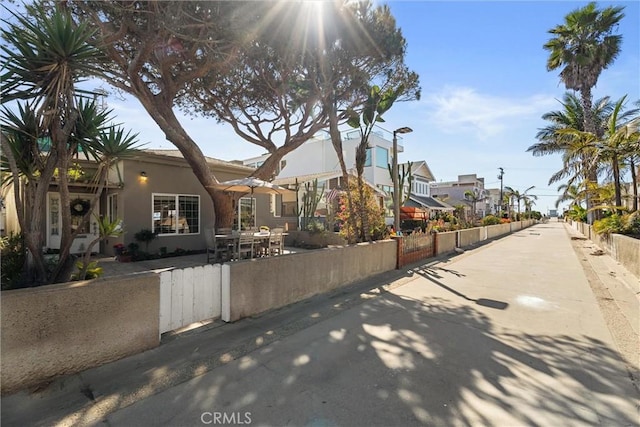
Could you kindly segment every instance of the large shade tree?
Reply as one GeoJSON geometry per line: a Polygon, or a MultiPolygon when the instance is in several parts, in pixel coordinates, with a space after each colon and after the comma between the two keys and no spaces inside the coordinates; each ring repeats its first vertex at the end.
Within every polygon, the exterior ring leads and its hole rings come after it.
{"type": "Polygon", "coordinates": [[[110,84],[136,97],[174,145],[179,149],[214,202],[217,225],[230,223],[229,199],[216,189],[217,179],[208,168],[201,149],[185,130],[175,114],[176,107],[195,114],[207,114],[229,124],[244,139],[265,149],[271,156],[253,175],[268,180],[277,172],[282,158],[331,123],[325,99],[331,97],[351,105],[364,102],[364,98],[352,96],[356,85],[360,90],[373,74],[370,64],[380,62],[384,48],[380,40],[393,45],[394,39],[360,13],[371,9],[371,5],[357,7],[346,1],[314,2],[240,2],[196,1],[174,2],[155,1],[143,2],[114,2],[72,1],[71,5],[79,21],[88,22],[98,30],[96,42],[106,53],[108,59],[102,75],[110,84]],[[358,83],[339,86],[339,80],[327,80],[326,71],[358,83]],[[338,48],[349,61],[334,61],[331,52],[338,48]]]}
{"type": "MultiPolygon", "coordinates": [[[[601,73],[613,63],[620,51],[622,36],[614,33],[618,24],[624,16],[622,12],[623,7],[609,7],[599,10],[595,2],[591,2],[587,5],[577,9],[566,15],[563,24],[558,25],[548,32],[554,36],[543,46],[549,53],[546,67],[549,71],[561,69],[559,77],[567,89],[574,90],[580,93],[583,113],[584,131],[596,134],[596,124],[592,115],[592,89],[596,84],[601,73]]],[[[594,168],[586,172],[590,181],[597,182],[597,172],[594,168]]],[[[587,163],[592,164],[587,158],[587,163]]]]}
{"type": "MultiPolygon", "coordinates": [[[[358,18],[357,25],[350,31],[359,31],[361,36],[347,39],[339,34],[326,38],[320,55],[318,79],[314,83],[314,89],[319,95],[320,104],[328,116],[329,133],[342,173],[342,177],[345,188],[350,188],[348,168],[345,162],[340,125],[346,121],[353,121],[356,116],[365,115],[371,119],[371,126],[377,120],[374,116],[386,111],[393,103],[420,99],[419,76],[408,68],[404,62],[407,44],[388,6],[373,7],[370,1],[361,2],[345,2],[344,9],[358,18]],[[377,95],[372,97],[372,88],[376,88],[377,95]]],[[[363,131],[356,153],[356,168],[363,166],[358,163],[364,161],[368,138],[363,131]]],[[[359,228],[352,225],[352,229],[362,231],[354,235],[366,240],[366,224],[359,228]]],[[[354,206],[350,199],[352,195],[347,191],[348,206],[354,206]]],[[[351,218],[355,220],[357,216],[352,212],[351,218]]],[[[368,126],[363,119],[362,124],[368,126]]]]}

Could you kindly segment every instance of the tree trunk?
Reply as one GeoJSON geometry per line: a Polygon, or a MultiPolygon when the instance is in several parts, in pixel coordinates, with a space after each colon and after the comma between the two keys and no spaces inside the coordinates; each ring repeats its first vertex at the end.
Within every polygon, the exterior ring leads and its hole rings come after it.
{"type": "MultiPolygon", "coordinates": [[[[596,123],[594,123],[592,107],[592,95],[590,87],[584,87],[580,90],[581,96],[581,101],[584,115],[583,122],[585,132],[588,132],[597,135],[596,123]]],[[[585,174],[587,182],[587,190],[590,182],[597,186],[598,180],[596,166],[592,160],[592,158],[587,158],[586,162],[588,165],[585,174]]],[[[593,221],[601,218],[601,212],[598,210],[591,210],[595,205],[595,204],[592,198],[587,198],[587,220],[588,224],[593,224],[593,221]]]]}
{"type": "Polygon", "coordinates": [[[620,178],[620,172],[619,167],[618,156],[614,154],[612,161],[612,168],[614,184],[615,198],[615,212],[619,212],[622,205],[621,189],[620,178]]]}
{"type": "MultiPolygon", "coordinates": [[[[339,161],[343,179],[343,186],[347,196],[349,213],[349,220],[350,224],[347,230],[357,230],[357,225],[356,220],[355,209],[350,191],[349,182],[349,176],[344,159],[342,148],[342,141],[338,126],[337,112],[335,110],[335,106],[332,102],[330,105],[329,118],[329,131],[333,146],[339,161]]],[[[348,235],[347,239],[349,243],[354,243],[354,236],[348,235]]]]}
{"type": "Polygon", "coordinates": [[[198,146],[191,138],[182,126],[176,117],[172,108],[171,101],[167,101],[169,105],[165,104],[164,97],[161,99],[146,92],[134,89],[136,95],[145,109],[165,134],[166,138],[179,150],[192,169],[196,177],[210,197],[214,206],[214,217],[209,220],[209,226],[213,226],[218,223],[217,216],[219,215],[226,220],[234,213],[229,211],[231,210],[231,203],[224,202],[220,203],[216,203],[222,199],[218,194],[222,192],[216,189],[216,185],[219,183],[209,168],[204,155],[198,146]]]}
{"type": "Polygon", "coordinates": [[[632,183],[633,199],[633,211],[638,211],[639,198],[638,191],[638,173],[640,173],[640,165],[636,171],[636,166],[634,161],[632,157],[630,164],[631,168],[632,183]]]}

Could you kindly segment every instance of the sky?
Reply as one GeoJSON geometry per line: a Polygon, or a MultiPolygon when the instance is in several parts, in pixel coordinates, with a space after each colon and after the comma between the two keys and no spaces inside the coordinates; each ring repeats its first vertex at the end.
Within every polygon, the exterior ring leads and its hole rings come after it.
{"type": "MultiPolygon", "coordinates": [[[[455,181],[458,175],[474,173],[485,178],[485,188],[499,188],[498,167],[504,168],[504,184],[522,192],[532,186],[536,187],[528,192],[539,197],[534,208],[544,213],[553,208],[558,197],[557,184],[547,185],[550,176],[562,167],[561,156],[534,157],[525,150],[537,141],[534,135],[547,123],[540,117],[546,112],[562,109],[559,101],[566,91],[556,71],[546,71],[547,52],[541,46],[551,38],[548,30],[564,22],[564,15],[588,3],[583,1],[386,1],[378,0],[376,4],[388,4],[408,45],[406,60],[409,67],[420,75],[422,94],[420,101],[397,103],[385,115],[384,128],[391,131],[406,125],[414,131],[403,136],[404,153],[399,154],[399,162],[426,160],[437,181],[455,181]]],[[[606,95],[616,100],[627,94],[631,100],[640,99],[640,2],[634,1],[598,2],[598,8],[614,5],[625,6],[625,16],[617,32],[623,35],[622,51],[614,64],[602,73],[593,93],[595,99],[606,95]]],[[[264,154],[263,149],[238,137],[228,125],[218,124],[212,119],[186,117],[179,114],[181,123],[206,155],[224,160],[244,159],[264,154]]],[[[109,97],[108,102],[120,122],[139,135],[146,148],[174,148],[136,99],[109,97]]]]}

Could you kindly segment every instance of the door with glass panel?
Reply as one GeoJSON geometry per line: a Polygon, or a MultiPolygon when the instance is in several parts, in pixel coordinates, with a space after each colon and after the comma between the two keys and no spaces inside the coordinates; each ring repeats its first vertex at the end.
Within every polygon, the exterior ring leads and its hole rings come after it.
{"type": "MultiPolygon", "coordinates": [[[[72,243],[71,249],[71,253],[78,254],[84,253],[91,241],[99,237],[99,229],[97,221],[92,214],[88,219],[83,220],[84,213],[89,209],[91,195],[83,194],[70,194],[70,206],[66,207],[61,206],[60,197],[59,193],[48,193],[47,208],[47,239],[46,243],[48,249],[60,249],[62,220],[61,215],[62,209],[70,209],[71,213],[71,226],[73,230],[79,229],[79,233],[72,243]]],[[[99,212],[99,200],[93,210],[94,213],[99,212]]],[[[99,250],[96,244],[94,251],[99,250]]]]}

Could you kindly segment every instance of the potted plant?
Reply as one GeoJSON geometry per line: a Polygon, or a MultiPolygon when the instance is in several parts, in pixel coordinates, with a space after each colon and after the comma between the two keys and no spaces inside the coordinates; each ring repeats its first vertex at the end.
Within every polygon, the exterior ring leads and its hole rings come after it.
{"type": "Polygon", "coordinates": [[[148,252],[148,247],[150,242],[157,238],[157,234],[153,231],[149,229],[143,229],[136,233],[135,232],[134,238],[138,241],[144,243],[145,243],[145,251],[148,252]]]}
{"type": "Polygon", "coordinates": [[[116,259],[120,262],[130,262],[131,260],[131,255],[124,244],[122,243],[118,243],[113,246],[115,254],[116,254],[116,259]]]}

